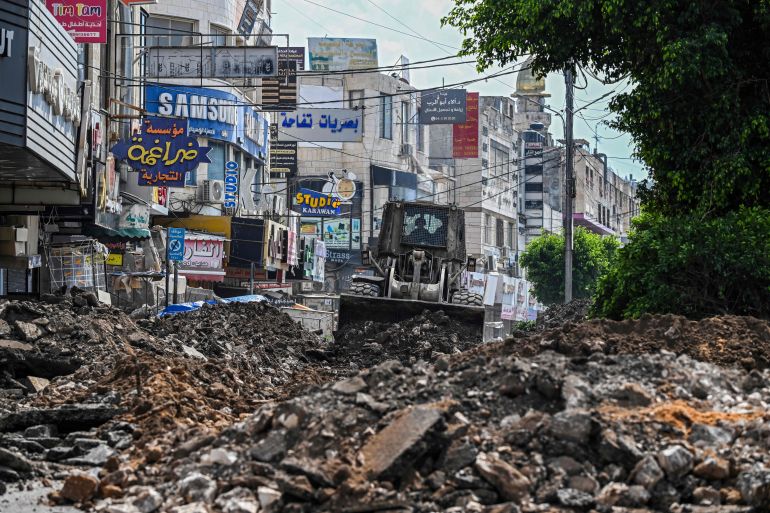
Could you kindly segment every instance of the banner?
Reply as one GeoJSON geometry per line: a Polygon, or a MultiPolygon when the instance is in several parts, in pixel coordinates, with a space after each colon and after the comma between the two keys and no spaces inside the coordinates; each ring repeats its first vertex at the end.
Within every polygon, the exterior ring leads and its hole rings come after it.
{"type": "Polygon", "coordinates": [[[46,0],[46,5],[57,21],[70,35],[76,43],[99,43],[103,44],[107,42],[107,0],[46,0]]]}
{"type": "Polygon", "coordinates": [[[362,110],[329,108],[309,109],[302,108],[295,111],[280,111],[277,116],[278,140],[283,141],[318,142],[360,142],[362,138],[363,123],[362,116],[362,110]]]}
{"type": "Polygon", "coordinates": [[[420,108],[420,117],[419,122],[422,124],[457,124],[466,122],[466,105],[467,101],[466,90],[447,89],[426,92],[422,93],[420,108]]]}
{"type": "Polygon", "coordinates": [[[318,38],[310,37],[308,41],[309,67],[311,71],[340,71],[371,68],[378,68],[377,39],[339,38],[318,38]]]}
{"type": "Polygon", "coordinates": [[[470,272],[469,275],[468,291],[472,293],[478,294],[483,296],[485,291],[486,278],[487,274],[475,272],[470,272]]]}
{"type": "Polygon", "coordinates": [[[479,158],[479,93],[467,93],[466,108],[466,123],[453,125],[453,158],[479,158]]]}
{"type": "Polygon", "coordinates": [[[507,276],[503,276],[503,291],[502,300],[501,319],[506,320],[513,320],[515,313],[515,295],[517,278],[507,276]]]}
{"type": "Polygon", "coordinates": [[[148,78],[158,79],[169,78],[186,78],[201,79],[212,78],[235,79],[250,79],[277,76],[277,48],[273,46],[269,47],[244,46],[232,47],[201,46],[177,47],[161,46],[148,48],[146,71],[148,78]]]}
{"type": "Polygon", "coordinates": [[[184,187],[185,173],[196,169],[200,163],[211,163],[207,155],[210,147],[200,147],[196,138],[187,136],[187,121],[170,118],[144,118],[140,132],[132,137],[130,141],[120,141],[111,150],[116,157],[126,161],[131,168],[139,171],[138,184],[144,186],[157,186],[184,187]]]}

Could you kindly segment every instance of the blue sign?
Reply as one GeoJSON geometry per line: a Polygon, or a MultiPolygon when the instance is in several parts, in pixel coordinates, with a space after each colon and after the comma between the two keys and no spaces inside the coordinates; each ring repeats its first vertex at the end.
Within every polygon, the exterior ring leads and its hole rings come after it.
{"type": "Polygon", "coordinates": [[[126,161],[130,167],[139,171],[138,184],[146,186],[160,186],[179,187],[184,186],[185,174],[197,168],[200,163],[210,163],[208,156],[209,147],[201,147],[195,138],[186,136],[187,126],[186,121],[177,119],[149,117],[143,120],[141,131],[132,137],[130,141],[119,141],[111,150],[116,157],[126,161]]]}
{"type": "Polygon", "coordinates": [[[264,160],[268,153],[268,140],[269,124],[265,116],[240,97],[229,92],[212,89],[178,86],[168,87],[149,85],[146,89],[145,109],[149,112],[186,119],[188,124],[187,135],[223,141],[238,146],[251,155],[264,160]]]}
{"type": "Polygon", "coordinates": [[[301,215],[323,217],[339,216],[342,202],[340,198],[325,194],[305,188],[301,188],[295,197],[295,204],[301,207],[301,215]]]}
{"type": "Polygon", "coordinates": [[[167,258],[172,261],[182,261],[184,257],[185,235],[185,228],[168,228],[167,258]]]}
{"type": "Polygon", "coordinates": [[[236,208],[238,200],[238,184],[239,180],[238,163],[234,161],[228,161],[225,166],[225,188],[224,207],[227,208],[232,209],[236,208]]]}

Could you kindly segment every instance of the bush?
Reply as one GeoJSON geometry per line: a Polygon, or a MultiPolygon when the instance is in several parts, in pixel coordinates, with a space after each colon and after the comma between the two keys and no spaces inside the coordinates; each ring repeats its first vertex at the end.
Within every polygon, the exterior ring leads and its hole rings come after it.
{"type": "Polygon", "coordinates": [[[694,215],[670,218],[647,213],[634,220],[634,229],[626,246],[620,249],[614,263],[598,284],[592,315],[617,319],[638,317],[645,313],[674,313],[696,319],[718,314],[752,315],[758,317],[770,318],[770,210],[758,208],[743,208],[722,217],[702,218],[694,215]]]}
{"type": "MultiPolygon", "coordinates": [[[[528,279],[533,285],[533,293],[541,303],[548,305],[562,303],[564,299],[564,238],[562,234],[543,233],[529,244],[521,257],[521,264],[526,270],[528,279]]],[[[619,245],[617,240],[611,237],[603,237],[576,226],[573,238],[573,299],[590,298],[594,293],[598,278],[607,270],[619,245]]]]}

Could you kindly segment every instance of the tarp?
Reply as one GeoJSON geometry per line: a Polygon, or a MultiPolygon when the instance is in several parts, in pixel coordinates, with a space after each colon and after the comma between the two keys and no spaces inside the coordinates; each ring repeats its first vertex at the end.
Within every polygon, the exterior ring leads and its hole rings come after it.
{"type": "Polygon", "coordinates": [[[163,310],[158,315],[159,317],[197,310],[205,304],[217,304],[258,302],[267,301],[266,297],[262,295],[245,295],[226,299],[200,301],[170,305],[163,310]]]}

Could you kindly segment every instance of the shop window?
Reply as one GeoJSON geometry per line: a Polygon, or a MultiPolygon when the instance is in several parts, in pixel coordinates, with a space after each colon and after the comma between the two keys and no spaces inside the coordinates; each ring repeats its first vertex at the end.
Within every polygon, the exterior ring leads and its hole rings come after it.
{"type": "Polygon", "coordinates": [[[154,16],[149,16],[146,20],[145,32],[147,36],[147,45],[151,47],[154,46],[189,46],[197,43],[198,39],[194,33],[196,23],[192,20],[179,19],[154,16]]]}
{"type": "Polygon", "coordinates": [[[226,148],[223,143],[217,143],[210,140],[208,142],[210,149],[208,156],[211,162],[208,166],[208,180],[224,180],[225,176],[225,168],[224,168],[226,159],[225,154],[226,148]]]}
{"type": "Polygon", "coordinates": [[[214,47],[220,46],[228,46],[230,42],[230,37],[228,37],[231,33],[228,29],[212,24],[210,27],[210,31],[211,33],[209,39],[214,47]]]}

